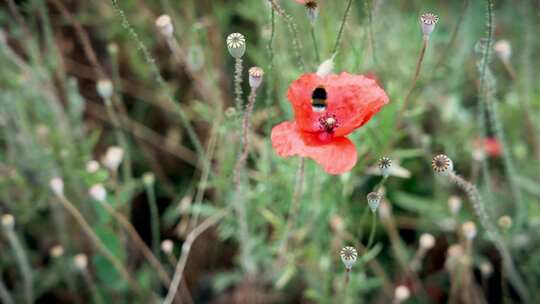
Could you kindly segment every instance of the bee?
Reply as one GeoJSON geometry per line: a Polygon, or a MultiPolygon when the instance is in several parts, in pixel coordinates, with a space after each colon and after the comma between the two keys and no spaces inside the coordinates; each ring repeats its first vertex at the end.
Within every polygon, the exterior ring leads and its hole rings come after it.
{"type": "Polygon", "coordinates": [[[312,93],[312,108],[314,112],[323,112],[326,110],[327,106],[327,92],[325,88],[323,87],[317,87],[312,93]]]}

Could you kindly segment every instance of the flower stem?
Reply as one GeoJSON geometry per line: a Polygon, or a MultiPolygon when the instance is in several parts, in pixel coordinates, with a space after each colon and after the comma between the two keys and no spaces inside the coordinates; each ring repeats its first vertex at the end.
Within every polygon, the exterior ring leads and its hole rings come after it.
{"type": "Polygon", "coordinates": [[[521,298],[525,303],[529,303],[530,297],[527,288],[515,266],[510,251],[503,240],[494,224],[492,222],[485,208],[485,205],[479,192],[475,186],[453,172],[448,173],[448,178],[466,193],[475,213],[479,219],[482,226],[485,229],[488,236],[493,242],[500,254],[507,274],[511,284],[512,284],[521,298]]]}
{"type": "Polygon", "coordinates": [[[14,302],[12,297],[9,292],[9,291],[4,283],[1,274],[0,277],[0,299],[2,303],[9,304],[13,304],[14,302]]]}
{"type": "Polygon", "coordinates": [[[58,200],[66,210],[71,214],[93,244],[96,249],[103,255],[120,274],[135,292],[141,293],[140,287],[136,281],[129,272],[119,260],[112,253],[95,233],[90,226],[83,216],[77,209],[68,199],[63,196],[57,196],[58,200]]]}
{"type": "Polygon", "coordinates": [[[377,216],[374,212],[372,215],[372,221],[371,226],[370,233],[368,241],[366,248],[366,250],[368,250],[370,249],[372,244],[373,244],[374,237],[376,229],[377,216]]]}
{"type": "Polygon", "coordinates": [[[235,101],[236,109],[238,113],[241,113],[242,109],[242,97],[243,93],[242,86],[243,79],[242,81],[243,63],[242,58],[235,58],[234,75],[234,83],[235,97],[235,101]]]}
{"type": "Polygon", "coordinates": [[[86,269],[81,269],[81,274],[87,286],[88,285],[89,286],[92,296],[93,303],[99,304],[103,304],[104,302],[95,283],[88,270],[86,269]]]}
{"type": "Polygon", "coordinates": [[[345,25],[350,11],[351,9],[353,0],[349,0],[341,22],[340,28],[337,36],[335,45],[333,49],[332,54],[335,55],[339,50],[345,25]]]}
{"type": "Polygon", "coordinates": [[[287,221],[285,229],[284,236],[282,240],[280,252],[280,260],[283,261],[288,248],[291,231],[294,227],[295,221],[297,217],[300,206],[300,200],[302,192],[304,176],[305,176],[305,157],[300,157],[299,167],[297,172],[296,177],[295,187],[287,218],[287,221]]]}
{"type": "Polygon", "coordinates": [[[318,44],[315,33],[315,28],[313,23],[311,26],[311,27],[310,31],[313,44],[315,53],[315,56],[317,64],[321,63],[320,62],[320,56],[318,46],[318,44]]]}
{"type": "Polygon", "coordinates": [[[13,251],[14,256],[22,276],[22,280],[24,288],[24,296],[27,303],[34,303],[33,290],[33,278],[32,269],[29,262],[28,257],[20,241],[13,228],[4,227],[4,233],[6,234],[9,244],[13,251]]]}
{"type": "Polygon", "coordinates": [[[153,184],[145,184],[146,192],[149,206],[151,223],[152,247],[152,249],[154,256],[159,256],[160,232],[159,210],[157,205],[155,192],[153,184]]]}

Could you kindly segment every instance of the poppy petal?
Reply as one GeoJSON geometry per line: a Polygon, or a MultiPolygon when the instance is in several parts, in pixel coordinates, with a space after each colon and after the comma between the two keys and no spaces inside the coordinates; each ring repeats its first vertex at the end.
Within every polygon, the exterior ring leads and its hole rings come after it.
{"type": "Polygon", "coordinates": [[[369,121],[373,115],[377,113],[383,106],[389,102],[389,98],[381,87],[373,79],[360,75],[356,75],[345,73],[330,75],[323,77],[311,73],[302,75],[301,77],[293,82],[289,88],[287,96],[293,107],[295,114],[295,119],[300,129],[309,132],[321,132],[320,118],[326,115],[331,115],[337,119],[337,127],[333,130],[335,136],[345,136],[369,121]],[[326,102],[326,110],[323,112],[314,110],[312,106],[312,101],[313,92],[318,88],[324,88],[327,97],[326,102]]]}
{"type": "Polygon", "coordinates": [[[271,133],[272,146],[280,157],[289,157],[295,155],[303,157],[308,157],[316,161],[327,173],[336,175],[350,171],[357,162],[357,153],[354,145],[347,137],[334,137],[330,140],[321,139],[320,134],[304,132],[300,130],[295,122],[290,122],[286,121],[274,127],[271,133]]]}

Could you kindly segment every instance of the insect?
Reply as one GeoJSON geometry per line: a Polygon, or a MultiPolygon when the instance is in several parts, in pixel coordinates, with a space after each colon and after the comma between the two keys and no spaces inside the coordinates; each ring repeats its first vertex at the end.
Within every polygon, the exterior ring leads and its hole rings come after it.
{"type": "Polygon", "coordinates": [[[327,92],[325,88],[323,87],[317,87],[312,93],[312,108],[314,112],[322,112],[326,110],[327,106],[327,92]]]}

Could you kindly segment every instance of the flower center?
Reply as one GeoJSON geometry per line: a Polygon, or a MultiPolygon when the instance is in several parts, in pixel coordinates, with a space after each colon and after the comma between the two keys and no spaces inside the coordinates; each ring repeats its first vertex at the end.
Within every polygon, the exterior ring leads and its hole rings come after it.
{"type": "Polygon", "coordinates": [[[336,127],[337,129],[338,125],[337,117],[333,114],[327,114],[319,118],[319,122],[321,129],[325,132],[329,133],[333,133],[336,127]]]}

